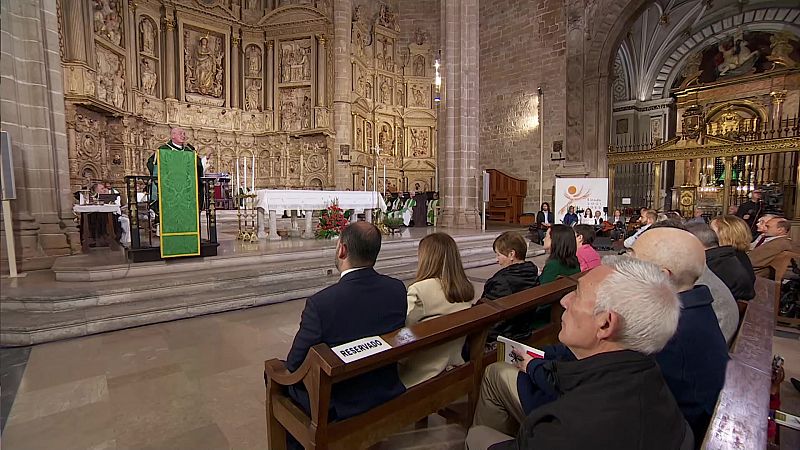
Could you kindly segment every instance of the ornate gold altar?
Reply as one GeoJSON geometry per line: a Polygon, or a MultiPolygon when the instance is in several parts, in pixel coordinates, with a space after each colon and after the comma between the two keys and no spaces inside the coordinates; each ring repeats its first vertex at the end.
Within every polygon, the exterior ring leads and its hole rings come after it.
{"type": "Polygon", "coordinates": [[[611,205],[616,208],[624,207],[622,197],[632,198],[631,207],[645,206],[658,209],[670,205],[689,218],[697,206],[709,214],[725,213],[730,207],[743,203],[754,189],[766,190],[772,203],[769,207],[791,218],[800,218],[798,183],[800,176],[800,54],[800,41],[791,34],[755,32],[743,35],[736,44],[739,51],[735,53],[725,41],[711,49],[706,49],[689,58],[679,83],[672,92],[676,99],[678,120],[676,136],[663,142],[658,140],[642,144],[611,146],[608,153],[611,205]]]}
{"type": "Polygon", "coordinates": [[[154,149],[169,139],[169,126],[183,126],[205,163],[206,173],[235,173],[234,161],[241,157],[256,158],[256,186],[265,188],[362,189],[366,170],[370,190],[376,173],[381,190],[385,165],[388,189],[432,189],[436,164],[436,114],[433,102],[433,55],[424,30],[400,30],[398,13],[377,2],[363,2],[365,6],[354,8],[349,56],[333,54],[333,9],[331,0],[127,0],[60,0],[59,6],[71,183],[76,190],[91,180],[103,179],[120,185],[125,175],[146,173],[145,162],[154,149]],[[353,130],[339,130],[333,120],[334,57],[352,61],[352,100],[353,130]],[[353,137],[349,148],[332,148],[337,132],[353,137]],[[349,174],[352,183],[335,187],[337,169],[349,174]]]}

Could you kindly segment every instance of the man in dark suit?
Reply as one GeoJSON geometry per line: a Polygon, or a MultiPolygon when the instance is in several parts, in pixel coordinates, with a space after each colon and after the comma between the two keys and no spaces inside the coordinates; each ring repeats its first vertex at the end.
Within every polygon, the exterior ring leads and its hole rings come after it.
{"type": "Polygon", "coordinates": [[[535,230],[530,230],[534,232],[534,236],[538,238],[538,243],[542,244],[547,231],[554,222],[554,217],[549,205],[549,203],[545,202],[541,204],[541,208],[536,217],[535,230]]]}
{"type": "MultiPolygon", "coordinates": [[[[318,343],[325,343],[332,347],[362,338],[388,333],[405,325],[407,303],[405,286],[402,281],[377,273],[373,268],[381,246],[381,233],[373,224],[366,222],[356,222],[345,227],[338,241],[335,252],[336,267],[341,273],[340,281],[308,298],[303,312],[299,329],[287,358],[286,367],[293,372],[301,366],[310,348],[318,343]]],[[[340,420],[362,413],[399,395],[405,390],[398,376],[396,365],[393,364],[333,385],[330,420],[340,420]]],[[[308,395],[303,385],[299,384],[289,388],[289,395],[308,412],[310,408],[308,395]]]]}
{"type": "Polygon", "coordinates": [[[765,214],[765,205],[762,199],[762,191],[757,189],[752,192],[750,200],[739,205],[736,215],[746,221],[754,236],[756,232],[756,225],[759,218],[765,214]]]}

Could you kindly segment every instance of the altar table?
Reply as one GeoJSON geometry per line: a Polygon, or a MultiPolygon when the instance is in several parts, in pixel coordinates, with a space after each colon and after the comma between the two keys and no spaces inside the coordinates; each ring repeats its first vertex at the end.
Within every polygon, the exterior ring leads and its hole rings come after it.
{"type": "Polygon", "coordinates": [[[335,199],[343,210],[354,210],[350,221],[356,221],[356,213],[363,212],[367,221],[371,221],[372,210],[377,208],[385,212],[387,208],[384,199],[378,192],[370,191],[329,191],[307,190],[279,190],[261,189],[256,191],[257,197],[256,207],[258,210],[259,228],[259,236],[263,236],[265,223],[264,218],[265,211],[269,213],[269,240],[279,240],[281,236],[277,235],[277,215],[282,214],[287,210],[292,211],[294,224],[294,212],[300,210],[305,211],[305,228],[303,237],[309,239],[314,238],[314,231],[312,225],[313,211],[326,209],[335,199]]]}

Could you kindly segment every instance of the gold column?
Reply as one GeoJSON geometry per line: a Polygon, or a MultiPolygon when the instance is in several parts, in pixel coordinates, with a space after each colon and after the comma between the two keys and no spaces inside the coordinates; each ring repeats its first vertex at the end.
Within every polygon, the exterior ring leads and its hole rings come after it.
{"type": "Polygon", "coordinates": [[[782,106],[786,98],[787,93],[784,89],[784,91],[774,91],[770,93],[772,101],[772,120],[775,124],[775,128],[780,126],[780,120],[782,116],[782,106]]]}
{"type": "Polygon", "coordinates": [[[722,211],[725,213],[730,205],[731,199],[731,183],[732,169],[733,157],[728,156],[724,158],[724,173],[723,200],[722,211]]]}
{"type": "Polygon", "coordinates": [[[173,16],[174,11],[168,9],[165,12],[165,16],[163,20],[165,26],[166,48],[164,65],[165,97],[169,99],[176,99],[175,78],[175,71],[178,69],[175,60],[175,20],[173,16]]]}
{"type": "Polygon", "coordinates": [[[657,161],[653,163],[654,176],[653,179],[653,210],[660,210],[663,206],[663,200],[661,196],[662,172],[662,161],[657,161]]]}
{"type": "Polygon", "coordinates": [[[240,92],[239,82],[240,74],[240,65],[239,61],[240,55],[239,49],[240,39],[238,30],[234,29],[231,40],[232,44],[231,63],[231,103],[230,107],[235,108],[239,108],[240,106],[239,100],[240,92]]]}

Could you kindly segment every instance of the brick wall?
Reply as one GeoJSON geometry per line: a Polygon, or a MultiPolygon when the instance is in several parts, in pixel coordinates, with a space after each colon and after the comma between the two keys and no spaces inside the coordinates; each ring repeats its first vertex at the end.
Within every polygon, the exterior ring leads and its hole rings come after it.
{"type": "Polygon", "coordinates": [[[566,26],[563,2],[559,0],[480,0],[480,167],[498,169],[512,176],[528,180],[528,193],[525,204],[525,211],[538,212],[540,143],[540,127],[533,121],[538,109],[537,87],[541,86],[544,92],[544,169],[543,192],[545,201],[551,201],[556,163],[549,162],[553,141],[564,139],[565,122],[566,26]]]}

